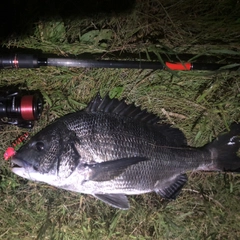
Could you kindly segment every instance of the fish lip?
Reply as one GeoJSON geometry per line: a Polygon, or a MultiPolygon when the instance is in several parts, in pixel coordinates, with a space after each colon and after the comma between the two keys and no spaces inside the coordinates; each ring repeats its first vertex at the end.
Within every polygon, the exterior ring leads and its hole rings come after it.
{"type": "Polygon", "coordinates": [[[29,165],[27,162],[22,159],[18,158],[12,158],[11,163],[12,170],[14,168],[27,168],[29,165]]]}

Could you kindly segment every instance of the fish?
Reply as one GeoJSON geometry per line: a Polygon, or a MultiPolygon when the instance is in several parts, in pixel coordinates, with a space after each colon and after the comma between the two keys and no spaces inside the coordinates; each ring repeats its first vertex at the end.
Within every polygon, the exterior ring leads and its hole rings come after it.
{"type": "Polygon", "coordinates": [[[61,189],[91,195],[113,207],[125,210],[131,208],[127,195],[138,195],[153,192],[165,199],[175,200],[188,180],[187,173],[193,171],[219,171],[240,172],[240,159],[238,155],[240,144],[240,124],[236,123],[232,124],[230,131],[222,134],[211,142],[201,147],[197,148],[188,145],[184,133],[178,128],[166,123],[158,116],[133,104],[127,104],[125,100],[112,99],[107,95],[102,98],[98,93],[90,102],[85,109],[70,113],[59,118],[38,132],[16,152],[11,161],[11,168],[12,172],[24,178],[34,181],[43,182],[61,189]]]}

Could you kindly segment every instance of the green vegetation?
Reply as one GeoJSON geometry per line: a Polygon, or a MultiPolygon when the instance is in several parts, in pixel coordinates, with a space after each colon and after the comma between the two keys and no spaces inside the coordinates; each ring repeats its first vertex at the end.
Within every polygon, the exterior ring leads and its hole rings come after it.
{"type": "MultiPolygon", "coordinates": [[[[16,176],[10,172],[9,163],[2,159],[0,163],[0,239],[55,239],[59,240],[98,239],[179,239],[240,239],[239,223],[240,219],[240,175],[216,173],[189,173],[189,181],[176,201],[166,202],[155,194],[150,194],[129,197],[132,207],[128,212],[114,209],[88,195],[67,192],[44,184],[28,181],[16,176]]],[[[240,5],[238,1],[231,0],[215,1],[199,0],[195,1],[185,0],[180,1],[138,0],[126,10],[119,6],[120,12],[114,12],[104,8],[100,1],[90,1],[93,9],[85,3],[83,9],[77,15],[78,7],[69,1],[75,14],[71,16],[60,12],[66,7],[61,0],[55,9],[54,16],[49,13],[45,16],[40,14],[43,9],[36,1],[30,1],[20,9],[26,11],[16,24],[21,24],[27,31],[11,33],[10,37],[1,38],[1,46],[8,49],[17,48],[17,50],[40,50],[44,53],[53,53],[62,56],[77,55],[83,53],[96,53],[109,54],[121,51],[129,53],[152,53],[159,57],[172,53],[190,53],[197,57],[203,53],[220,59],[231,58],[240,59],[240,5]],[[97,13],[98,7],[100,3],[101,12],[97,13]],[[84,11],[88,6],[88,11],[84,11]]],[[[202,146],[216,137],[219,133],[228,129],[231,123],[240,121],[240,96],[239,71],[208,72],[204,71],[179,72],[121,69],[85,69],[47,67],[38,69],[0,70],[0,87],[16,84],[21,84],[31,90],[40,89],[44,97],[45,105],[43,114],[32,130],[32,134],[37,132],[58,117],[85,107],[98,91],[103,95],[109,92],[112,97],[124,98],[165,118],[166,122],[173,124],[184,132],[191,146],[202,146]]],[[[26,130],[11,126],[6,126],[1,131],[0,155],[2,155],[13,140],[26,130]]],[[[111,7],[110,1],[102,1],[111,7]]]]}

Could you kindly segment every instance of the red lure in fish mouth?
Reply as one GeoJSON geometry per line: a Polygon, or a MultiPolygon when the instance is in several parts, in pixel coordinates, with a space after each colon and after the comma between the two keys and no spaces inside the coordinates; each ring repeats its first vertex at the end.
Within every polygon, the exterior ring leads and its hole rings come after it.
{"type": "Polygon", "coordinates": [[[6,161],[10,159],[11,157],[15,155],[15,153],[16,153],[14,148],[12,147],[8,147],[4,154],[4,158],[6,161]]]}
{"type": "Polygon", "coordinates": [[[10,159],[10,158],[16,154],[16,153],[15,149],[21,144],[25,142],[29,136],[29,134],[30,133],[26,132],[24,134],[20,136],[15,140],[13,141],[11,145],[13,146],[9,147],[8,147],[4,154],[4,158],[6,161],[10,159]]]}

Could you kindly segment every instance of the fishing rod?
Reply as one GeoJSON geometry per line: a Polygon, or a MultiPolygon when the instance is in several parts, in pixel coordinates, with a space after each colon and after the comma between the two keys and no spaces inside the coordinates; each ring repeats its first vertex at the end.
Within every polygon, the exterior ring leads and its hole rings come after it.
{"type": "MultiPolygon", "coordinates": [[[[140,60],[136,61],[120,60],[106,60],[84,59],[67,58],[49,57],[38,57],[34,55],[30,54],[10,54],[6,55],[0,55],[0,69],[37,68],[45,66],[65,67],[88,68],[116,68],[139,69],[166,70],[177,70],[181,71],[202,70],[207,70],[212,71],[224,69],[229,64],[211,63],[201,62],[197,63],[193,62],[169,62],[167,61],[162,63],[159,61],[152,61],[140,60]]],[[[240,65],[238,64],[232,64],[235,65],[230,68],[232,70],[237,70],[240,65]]]]}

